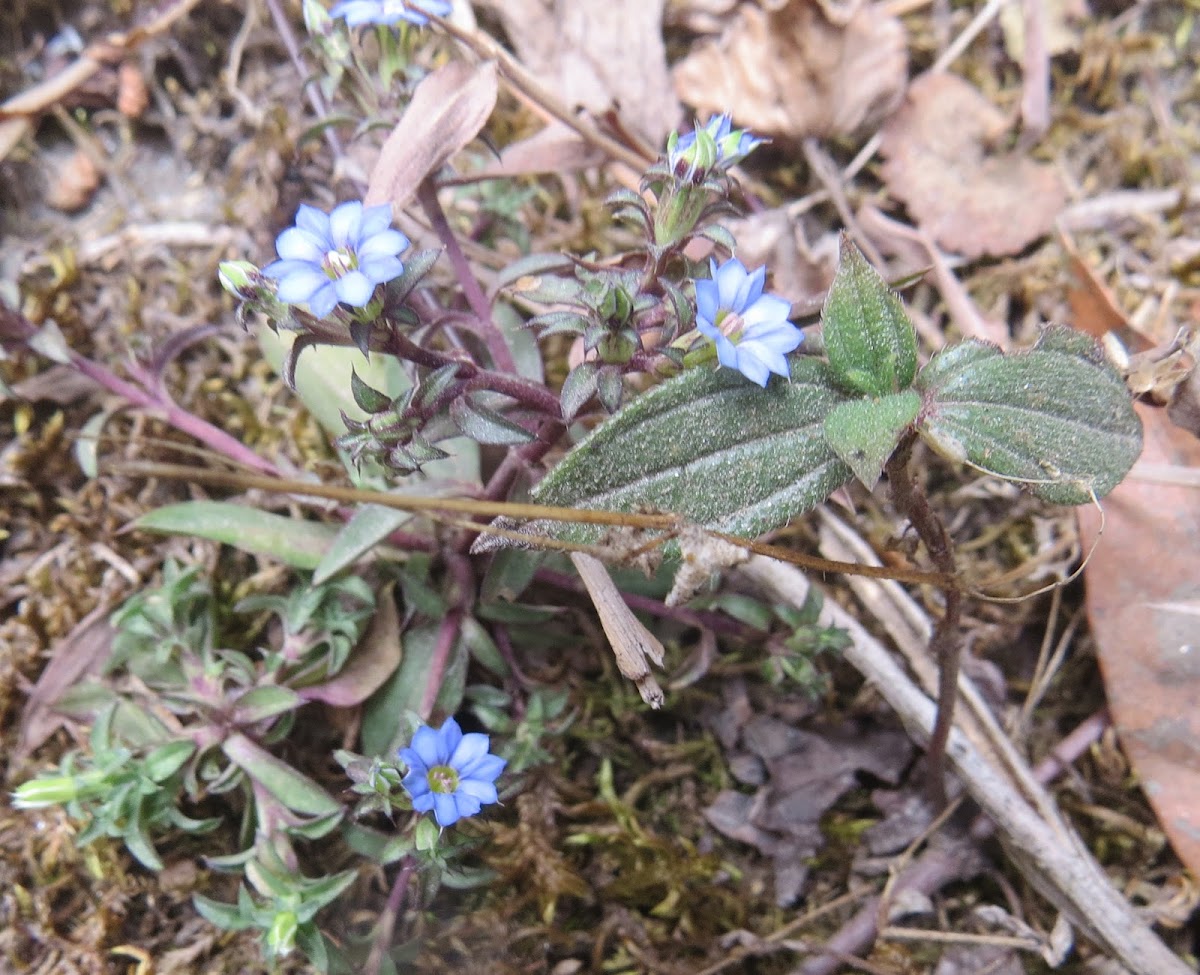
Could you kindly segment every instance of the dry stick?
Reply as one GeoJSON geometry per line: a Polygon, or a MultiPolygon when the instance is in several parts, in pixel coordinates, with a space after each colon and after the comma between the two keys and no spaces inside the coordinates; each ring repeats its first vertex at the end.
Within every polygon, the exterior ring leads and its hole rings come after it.
{"type": "MultiPolygon", "coordinates": [[[[972,848],[953,843],[943,847],[931,847],[898,874],[891,885],[892,891],[912,890],[930,897],[947,884],[962,878],[963,868],[960,852],[973,855],[973,847],[991,837],[997,826],[986,815],[978,815],[967,829],[972,848]]],[[[878,935],[879,910],[882,899],[877,896],[864,902],[857,912],[827,942],[833,953],[805,961],[796,975],[833,975],[840,964],[840,954],[866,954],[878,935]]],[[[1055,778],[1104,733],[1110,722],[1106,711],[1100,710],[1086,719],[1061,741],[1032,773],[1039,783],[1046,784],[1055,778]]]]}
{"type": "MultiPolygon", "coordinates": [[[[1020,867],[1033,884],[1058,908],[1135,975],[1194,975],[1190,968],[1166,947],[1116,890],[1072,828],[1059,817],[1048,823],[1013,785],[1002,770],[991,765],[966,737],[952,729],[945,755],[971,796],[991,819],[1009,851],[1020,851],[1020,867]]],[[[846,629],[852,640],[843,657],[858,670],[898,714],[914,738],[927,741],[935,720],[936,708],[878,641],[852,616],[832,599],[825,600],[819,623],[846,629]]],[[[782,563],[755,557],[741,571],[773,597],[801,608],[811,587],[802,573],[782,563]]],[[[1041,789],[1048,809],[1054,802],[1041,789]]]]}
{"type": "MultiPolygon", "coordinates": [[[[960,630],[962,602],[962,591],[954,586],[944,589],[945,603],[943,615],[935,625],[929,649],[939,667],[937,719],[927,749],[929,768],[929,795],[936,809],[942,809],[946,803],[944,775],[946,745],[952,725],[962,650],[960,630]]],[[[923,491],[918,487],[910,470],[910,463],[915,437],[910,434],[899,446],[886,465],[889,486],[895,507],[901,515],[908,519],[924,544],[935,567],[941,572],[952,575],[956,570],[952,541],[940,519],[934,514],[923,491]]]]}

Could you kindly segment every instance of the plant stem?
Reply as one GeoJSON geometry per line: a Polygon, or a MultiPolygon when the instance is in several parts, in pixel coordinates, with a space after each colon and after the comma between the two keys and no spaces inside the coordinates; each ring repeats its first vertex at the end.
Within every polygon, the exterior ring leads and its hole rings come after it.
{"type": "Polygon", "coordinates": [[[497,369],[516,374],[516,366],[504,337],[492,316],[490,305],[461,248],[448,222],[437,196],[437,190],[432,180],[427,178],[420,183],[417,193],[417,198],[446,249],[447,254],[463,292],[482,329],[482,335],[497,369]]]}
{"type": "MultiPolygon", "coordinates": [[[[953,721],[962,651],[960,633],[962,602],[962,591],[956,586],[943,587],[945,601],[943,614],[935,626],[930,642],[930,652],[938,663],[939,673],[936,718],[927,749],[929,769],[929,796],[936,809],[943,809],[946,803],[945,778],[945,751],[953,721]]],[[[916,439],[915,434],[909,434],[901,442],[885,466],[893,503],[898,512],[907,518],[923,543],[935,568],[953,577],[956,570],[953,544],[942,522],[930,507],[927,496],[915,481],[910,469],[910,461],[916,439]]]]}

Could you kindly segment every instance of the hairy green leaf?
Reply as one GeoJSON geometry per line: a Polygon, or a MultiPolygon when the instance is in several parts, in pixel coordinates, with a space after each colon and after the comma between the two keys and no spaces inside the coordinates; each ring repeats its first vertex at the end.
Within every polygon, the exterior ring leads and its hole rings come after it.
{"type": "Polygon", "coordinates": [[[1124,382],[1092,338],[1057,324],[1045,329],[1034,349],[1006,355],[998,347],[973,340],[940,353],[923,370],[917,382],[926,399],[919,431],[941,453],[1002,477],[1027,483],[1037,496],[1057,504],[1083,504],[1094,494],[1101,498],[1120,482],[1141,453],[1142,429],[1124,382]]]}
{"type": "Polygon", "coordinates": [[[912,389],[879,398],[867,398],[840,403],[825,419],[824,433],[833,450],[854,472],[855,476],[869,489],[873,488],[900,439],[916,418],[922,402],[919,394],[912,389]]]}
{"type": "Polygon", "coordinates": [[[825,303],[822,315],[824,341],[831,368],[839,383],[850,390],[872,396],[883,396],[906,389],[912,384],[917,368],[917,348],[914,330],[900,300],[849,238],[843,238],[839,267],[825,303]]]}

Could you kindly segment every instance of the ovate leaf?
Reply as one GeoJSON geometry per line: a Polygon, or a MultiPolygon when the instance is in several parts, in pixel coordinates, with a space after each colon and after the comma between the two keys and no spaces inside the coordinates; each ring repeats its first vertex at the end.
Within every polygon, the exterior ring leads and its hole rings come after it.
{"type": "MultiPolygon", "coordinates": [[[[790,383],[776,382],[764,390],[732,370],[693,369],[649,391],[588,435],[534,490],[535,502],[569,507],[629,511],[645,507],[677,513],[698,524],[750,538],[779,527],[819,503],[851,477],[851,471],[827,443],[822,431],[826,416],[846,398],[834,386],[829,367],[812,357],[793,360],[790,383]]],[[[534,526],[534,530],[573,540],[593,543],[603,530],[594,526],[547,523],[534,526]]]]}
{"type": "Polygon", "coordinates": [[[1092,339],[1065,326],[1048,326],[1032,350],[1007,355],[991,344],[972,340],[942,352],[927,365],[917,381],[926,401],[919,432],[940,452],[1006,478],[1022,481],[1043,499],[1060,504],[1083,504],[1094,494],[1101,498],[1120,482],[1140,454],[1143,432],[1124,382],[1092,339]]]}
{"type": "Polygon", "coordinates": [[[852,400],[837,405],[826,418],[824,426],[825,436],[833,450],[853,471],[856,477],[869,489],[873,488],[900,439],[916,418],[921,406],[921,396],[911,389],[877,399],[852,400]]]}
{"type": "Polygon", "coordinates": [[[843,237],[839,267],[825,303],[822,315],[824,340],[829,361],[837,381],[849,390],[872,396],[883,396],[907,389],[912,383],[917,369],[917,348],[914,330],[900,300],[852,242],[843,237]]]}

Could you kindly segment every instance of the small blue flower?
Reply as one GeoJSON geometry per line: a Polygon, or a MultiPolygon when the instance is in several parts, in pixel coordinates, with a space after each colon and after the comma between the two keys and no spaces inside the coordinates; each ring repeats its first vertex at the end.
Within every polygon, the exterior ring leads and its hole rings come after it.
{"type": "Polygon", "coordinates": [[[262,268],[263,275],[278,280],[277,298],[287,304],[307,304],[314,315],[321,319],[330,314],[339,302],[356,307],[364,307],[371,301],[376,285],[395,279],[403,272],[403,265],[397,255],[409,246],[407,236],[391,228],[391,208],[389,204],[365,208],[360,201],[341,203],[329,214],[311,206],[301,204],[294,226],[282,232],[276,239],[276,248],[280,259],[262,268]]]}
{"type": "Polygon", "coordinates": [[[439,828],[451,826],[460,819],[476,815],[483,805],[498,802],[498,794],[494,783],[507,764],[506,760],[491,754],[489,736],[478,733],[463,734],[457,722],[451,717],[437,731],[426,725],[416,730],[410,747],[400,750],[399,757],[410,769],[401,782],[412,798],[413,808],[419,812],[433,811],[439,828]]]}
{"type": "Polygon", "coordinates": [[[734,130],[728,112],[712,117],[704,126],[697,125],[693,131],[680,135],[673,135],[668,144],[668,163],[672,170],[681,175],[686,170],[689,174],[695,170],[728,169],[739,162],[767,140],[753,135],[747,130],[734,130]]]}
{"type": "Polygon", "coordinates": [[[772,372],[786,378],[790,375],[786,356],[800,345],[804,333],[789,321],[790,303],[782,297],[763,293],[766,268],[761,267],[751,274],[737,258],[731,258],[719,267],[711,261],[711,279],[696,281],[697,326],[701,333],[715,342],[719,361],[725,367],[736,369],[753,382],[765,387],[772,372]]]}
{"type": "Polygon", "coordinates": [[[348,26],[353,27],[369,24],[393,27],[402,20],[420,26],[427,24],[428,20],[422,12],[444,17],[451,13],[452,4],[446,0],[398,0],[341,0],[330,9],[331,18],[344,18],[348,26]]]}

